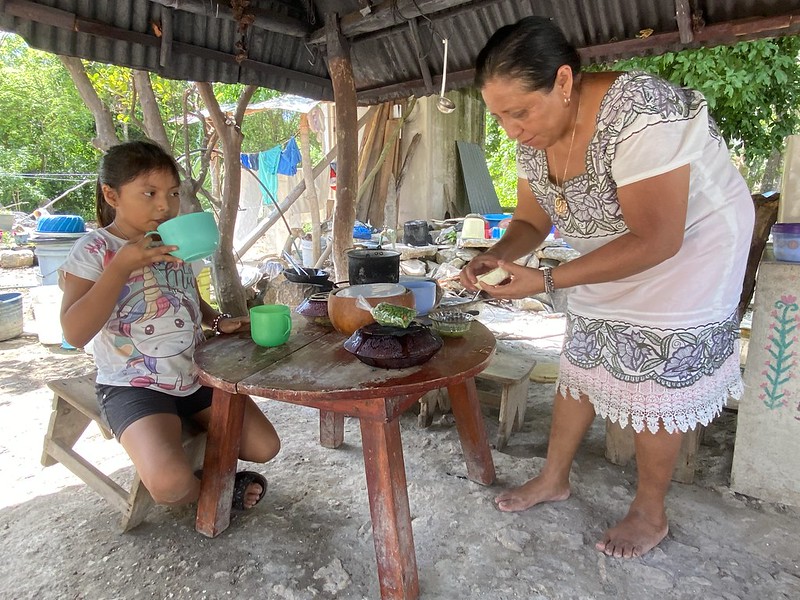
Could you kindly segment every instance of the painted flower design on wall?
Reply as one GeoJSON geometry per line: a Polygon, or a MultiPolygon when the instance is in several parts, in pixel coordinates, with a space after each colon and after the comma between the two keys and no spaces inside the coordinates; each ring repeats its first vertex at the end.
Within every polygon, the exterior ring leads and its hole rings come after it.
{"type": "Polygon", "coordinates": [[[789,400],[786,393],[786,384],[794,377],[793,371],[797,363],[794,347],[798,339],[796,332],[799,320],[797,298],[793,295],[787,294],[781,296],[779,300],[774,303],[774,309],[769,313],[773,321],[769,324],[768,345],[764,346],[769,358],[765,361],[765,369],[761,373],[765,380],[759,386],[762,390],[759,396],[767,408],[773,410],[788,406],[789,400]]]}

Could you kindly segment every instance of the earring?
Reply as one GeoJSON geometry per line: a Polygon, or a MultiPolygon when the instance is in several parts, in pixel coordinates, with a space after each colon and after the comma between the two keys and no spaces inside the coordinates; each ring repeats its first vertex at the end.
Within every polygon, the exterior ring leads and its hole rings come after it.
{"type": "Polygon", "coordinates": [[[569,96],[565,95],[564,98],[564,105],[565,107],[569,107],[571,102],[571,98],[569,96]]]}

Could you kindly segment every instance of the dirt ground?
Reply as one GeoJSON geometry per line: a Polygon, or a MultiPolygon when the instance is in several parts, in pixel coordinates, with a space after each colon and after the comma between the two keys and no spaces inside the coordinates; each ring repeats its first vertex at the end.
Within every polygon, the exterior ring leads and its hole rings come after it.
{"type": "MultiPolygon", "coordinates": [[[[118,513],[60,464],[44,469],[39,462],[52,399],[44,384],[47,379],[89,371],[92,360],[81,351],[41,345],[36,337],[27,286],[36,285],[32,269],[0,270],[0,289],[26,291],[25,335],[0,343],[0,557],[0,599],[255,598],[290,600],[323,599],[360,600],[380,597],[357,420],[346,420],[345,445],[334,451],[319,446],[315,411],[261,399],[260,404],[281,434],[283,450],[271,464],[255,467],[269,479],[269,494],[255,510],[235,517],[229,529],[213,540],[193,531],[193,510],[156,507],[141,526],[126,534],[117,533],[118,513]]],[[[736,413],[726,412],[708,428],[701,450],[696,484],[673,484],[667,503],[672,532],[660,546],[640,560],[614,560],[595,551],[593,545],[605,529],[623,516],[635,490],[635,468],[614,466],[604,459],[604,424],[597,420],[576,459],[571,476],[573,494],[567,501],[534,508],[518,515],[497,512],[492,499],[502,487],[521,483],[539,470],[545,454],[553,384],[531,383],[524,430],[514,434],[504,452],[492,451],[499,480],[488,489],[468,481],[452,416],[438,416],[430,428],[419,428],[415,414],[407,413],[401,422],[421,598],[442,600],[668,599],[800,599],[800,509],[763,502],[732,493],[728,486],[736,423],[736,413]]],[[[533,314],[525,317],[486,311],[481,318],[502,337],[524,334],[534,339],[515,343],[542,361],[553,361],[560,343],[560,319],[533,314]]],[[[121,483],[128,483],[133,471],[119,445],[90,428],[77,449],[121,483]]],[[[487,408],[484,422],[493,440],[498,416],[487,408]]]]}

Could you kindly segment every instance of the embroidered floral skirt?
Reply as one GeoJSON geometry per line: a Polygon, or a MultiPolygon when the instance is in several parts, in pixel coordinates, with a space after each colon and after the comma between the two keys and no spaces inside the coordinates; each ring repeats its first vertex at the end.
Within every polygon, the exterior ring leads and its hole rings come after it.
{"type": "Polygon", "coordinates": [[[589,318],[569,313],[560,363],[558,390],[577,399],[581,395],[587,396],[598,414],[625,427],[630,423],[637,433],[645,428],[654,433],[661,427],[669,432],[693,430],[699,422],[705,426],[720,413],[728,397],[739,398],[743,392],[739,360],[739,326],[735,314],[723,321],[689,329],[664,329],[645,327],[625,322],[589,318]]]}

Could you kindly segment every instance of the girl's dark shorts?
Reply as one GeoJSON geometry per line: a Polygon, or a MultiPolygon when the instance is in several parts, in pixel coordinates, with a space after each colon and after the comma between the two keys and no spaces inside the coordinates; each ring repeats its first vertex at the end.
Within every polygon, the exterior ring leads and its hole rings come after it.
{"type": "Polygon", "coordinates": [[[183,419],[188,418],[211,406],[213,389],[204,385],[188,396],[175,396],[148,388],[96,384],[96,391],[101,415],[118,440],[126,428],[134,422],[146,416],[165,413],[177,415],[183,419]]]}

